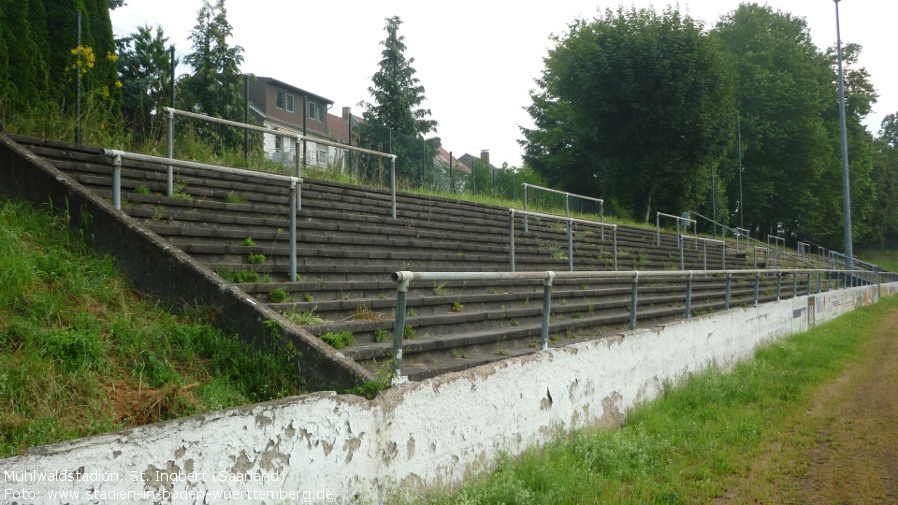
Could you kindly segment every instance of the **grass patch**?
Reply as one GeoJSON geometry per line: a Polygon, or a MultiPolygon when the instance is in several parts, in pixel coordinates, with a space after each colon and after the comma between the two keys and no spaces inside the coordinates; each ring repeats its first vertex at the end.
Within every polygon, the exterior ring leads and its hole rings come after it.
{"type": "Polygon", "coordinates": [[[315,325],[328,323],[329,321],[315,315],[314,311],[317,307],[305,312],[288,312],[283,314],[285,318],[298,325],[315,325]]]}
{"type": "Polygon", "coordinates": [[[225,199],[226,203],[239,204],[246,203],[247,199],[235,192],[231,191],[226,195],[225,199]]]}
{"type": "Polygon", "coordinates": [[[354,343],[354,336],[349,330],[339,332],[332,332],[321,335],[321,340],[330,345],[336,349],[340,349],[352,346],[354,343]]]}
{"type": "Polygon", "coordinates": [[[609,430],[582,429],[563,435],[540,448],[526,451],[519,457],[502,457],[494,471],[471,479],[453,496],[432,493],[416,497],[415,503],[439,504],[448,503],[492,504],[505,503],[709,503],[723,496],[738,478],[749,473],[755,459],[763,457],[769,448],[764,445],[802,422],[819,387],[838,376],[850,360],[857,356],[859,347],[898,306],[898,298],[892,297],[870,307],[863,307],[832,322],[758,350],[754,360],[736,365],[728,375],[711,368],[696,375],[680,387],[667,387],[663,398],[631,410],[623,427],[609,430]]]}
{"type": "Polygon", "coordinates": [[[273,289],[269,292],[268,297],[268,301],[272,303],[281,303],[287,301],[293,301],[288,295],[287,289],[281,287],[273,289]]]}
{"type": "Polygon", "coordinates": [[[217,311],[197,308],[175,314],[143,299],[123,282],[112,259],[98,257],[70,234],[64,219],[34,210],[29,204],[0,200],[0,350],[0,459],[23,453],[26,448],[208,411],[302,393],[298,369],[289,357],[263,353],[212,326],[217,311]]]}
{"type": "Polygon", "coordinates": [[[219,276],[232,283],[251,283],[259,281],[259,274],[253,271],[244,269],[240,270],[233,270],[226,269],[217,272],[219,276]]]}

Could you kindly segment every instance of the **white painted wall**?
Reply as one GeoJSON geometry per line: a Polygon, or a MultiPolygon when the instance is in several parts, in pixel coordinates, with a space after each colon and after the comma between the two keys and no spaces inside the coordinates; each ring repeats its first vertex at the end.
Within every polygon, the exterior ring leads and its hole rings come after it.
{"type": "MultiPolygon", "coordinates": [[[[737,309],[551,350],[393,388],[373,401],[330,393],[319,393],[212,413],[34,449],[25,456],[0,460],[0,503],[222,503],[376,503],[399,486],[455,485],[468,473],[491,465],[500,451],[516,453],[547,440],[558,430],[591,425],[617,426],[628,408],[657,396],[666,380],[676,381],[711,364],[725,368],[752,355],[758,345],[807,329],[811,320],[818,324],[879,298],[875,287],[865,287],[737,309]],[[50,497],[53,492],[78,492],[80,496],[50,497]],[[158,480],[156,471],[172,473],[175,478],[158,480]],[[60,475],[67,480],[55,482],[36,481],[60,475]],[[234,480],[250,475],[261,481],[234,480]],[[809,318],[809,300],[813,300],[813,318],[809,318]],[[237,493],[237,499],[214,493],[237,493]],[[97,481],[105,475],[114,481],[97,481]]],[[[894,295],[898,284],[890,284],[883,291],[894,295]]]]}

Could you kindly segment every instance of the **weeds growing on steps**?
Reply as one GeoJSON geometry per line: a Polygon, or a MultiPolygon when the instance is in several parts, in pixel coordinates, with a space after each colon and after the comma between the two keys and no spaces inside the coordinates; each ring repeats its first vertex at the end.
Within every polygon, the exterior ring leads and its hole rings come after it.
{"type": "Polygon", "coordinates": [[[259,352],[212,326],[217,312],[203,308],[188,309],[181,313],[170,313],[131,290],[117,273],[112,258],[97,258],[82,242],[71,235],[64,220],[33,209],[29,204],[0,200],[0,350],[0,458],[16,455],[29,447],[229,407],[301,393],[299,369],[287,358],[259,352]]]}

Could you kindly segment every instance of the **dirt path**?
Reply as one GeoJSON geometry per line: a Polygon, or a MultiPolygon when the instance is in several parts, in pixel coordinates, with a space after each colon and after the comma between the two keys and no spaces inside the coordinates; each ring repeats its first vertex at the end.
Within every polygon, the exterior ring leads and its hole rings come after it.
{"type": "Polygon", "coordinates": [[[770,443],[768,456],[757,462],[748,476],[738,482],[719,503],[898,504],[898,312],[895,312],[863,346],[857,359],[849,365],[839,378],[823,387],[803,419],[798,420],[788,433],[783,433],[770,443]]]}

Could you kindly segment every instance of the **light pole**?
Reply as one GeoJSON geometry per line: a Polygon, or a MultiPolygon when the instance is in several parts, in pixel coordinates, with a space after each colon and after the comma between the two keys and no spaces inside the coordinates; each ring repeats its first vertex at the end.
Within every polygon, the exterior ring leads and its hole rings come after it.
{"type": "Polygon", "coordinates": [[[844,86],[841,43],[839,21],[839,0],[834,0],[836,12],[837,42],[838,75],[839,87],[839,99],[841,131],[842,174],[843,194],[844,236],[844,250],[846,258],[846,268],[851,269],[853,265],[853,254],[851,221],[849,176],[846,119],[845,107],[844,86]]]}

